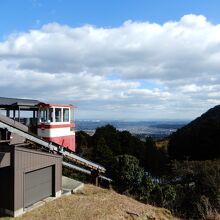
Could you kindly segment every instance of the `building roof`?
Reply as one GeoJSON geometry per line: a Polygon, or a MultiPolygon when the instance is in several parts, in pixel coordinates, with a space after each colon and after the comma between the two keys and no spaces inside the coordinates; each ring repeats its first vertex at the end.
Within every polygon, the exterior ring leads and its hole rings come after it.
{"type": "Polygon", "coordinates": [[[51,107],[49,106],[58,107],[66,107],[75,108],[77,107],[71,104],[47,104],[42,102],[38,100],[26,99],[16,98],[0,97],[0,109],[4,109],[8,110],[17,109],[29,110],[33,110],[37,108],[37,110],[40,106],[51,107]]]}
{"type": "Polygon", "coordinates": [[[0,108],[3,108],[14,107],[12,106],[17,107],[26,107],[24,106],[29,107],[35,107],[40,103],[41,103],[40,101],[36,100],[26,99],[14,98],[0,97],[0,108]]]}

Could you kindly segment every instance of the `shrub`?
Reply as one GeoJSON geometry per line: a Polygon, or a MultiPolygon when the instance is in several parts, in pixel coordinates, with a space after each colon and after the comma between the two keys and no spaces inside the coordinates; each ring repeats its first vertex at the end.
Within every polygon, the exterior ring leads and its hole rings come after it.
{"type": "Polygon", "coordinates": [[[125,192],[125,191],[129,192],[137,190],[135,189],[139,187],[140,187],[142,180],[144,176],[144,169],[139,166],[139,162],[138,159],[133,156],[129,155],[119,155],[121,156],[116,156],[113,162],[111,169],[111,175],[114,181],[114,183],[117,188],[120,192],[125,192]]]}

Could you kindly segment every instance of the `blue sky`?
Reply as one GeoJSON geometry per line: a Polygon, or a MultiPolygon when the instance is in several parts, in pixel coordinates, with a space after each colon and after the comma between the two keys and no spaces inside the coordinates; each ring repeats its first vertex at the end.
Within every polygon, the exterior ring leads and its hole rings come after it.
{"type": "Polygon", "coordinates": [[[220,6],[220,2],[217,0],[170,0],[166,1],[162,0],[111,0],[107,1],[101,0],[35,0],[2,0],[0,10],[0,32],[2,36],[7,35],[15,31],[27,31],[30,29],[39,27],[44,24],[52,22],[56,22],[72,26],[80,26],[86,24],[90,24],[102,27],[111,27],[120,26],[125,20],[145,21],[153,22],[161,24],[170,20],[176,20],[186,14],[202,14],[208,18],[212,22],[217,24],[220,20],[219,12],[220,6]]]}
{"type": "Polygon", "coordinates": [[[39,99],[46,102],[71,103],[79,107],[76,115],[78,119],[112,119],[135,120],[166,119],[193,119],[211,107],[220,103],[220,24],[220,0],[108,0],[79,0],[1,0],[0,5],[0,86],[1,96],[39,99]]]}

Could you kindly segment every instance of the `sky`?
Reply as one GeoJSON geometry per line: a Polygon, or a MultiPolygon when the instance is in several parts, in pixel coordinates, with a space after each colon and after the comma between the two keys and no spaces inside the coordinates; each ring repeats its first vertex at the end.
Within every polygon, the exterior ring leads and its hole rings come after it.
{"type": "Polygon", "coordinates": [[[37,99],[49,103],[69,103],[74,104],[78,107],[75,114],[77,119],[141,120],[164,119],[193,119],[214,106],[220,104],[220,6],[220,0],[111,0],[107,1],[99,0],[18,0],[0,0],[0,96],[37,99]]]}

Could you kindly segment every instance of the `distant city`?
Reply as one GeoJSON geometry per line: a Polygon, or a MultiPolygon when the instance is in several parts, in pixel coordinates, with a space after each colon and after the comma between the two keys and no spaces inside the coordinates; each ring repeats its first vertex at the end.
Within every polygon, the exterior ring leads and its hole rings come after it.
{"type": "Polygon", "coordinates": [[[189,121],[183,120],[176,120],[146,121],[124,121],[114,120],[110,121],[106,120],[77,120],[76,123],[76,131],[78,131],[82,130],[91,135],[93,135],[96,129],[96,128],[110,124],[114,126],[117,130],[121,131],[125,130],[140,138],[140,139],[145,138],[150,136],[151,137],[155,139],[160,139],[170,135],[172,133],[176,131],[177,129],[182,127],[188,123],[189,123],[189,121]]]}

